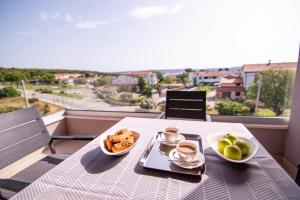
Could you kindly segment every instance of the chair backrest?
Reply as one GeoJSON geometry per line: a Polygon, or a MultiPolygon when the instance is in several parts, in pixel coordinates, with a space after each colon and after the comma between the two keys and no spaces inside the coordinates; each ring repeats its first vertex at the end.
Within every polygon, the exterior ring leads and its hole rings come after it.
{"type": "Polygon", "coordinates": [[[182,118],[193,119],[206,120],[206,92],[204,91],[167,91],[166,106],[166,118],[170,117],[175,118],[182,118]]]}
{"type": "Polygon", "coordinates": [[[25,109],[3,114],[0,115],[0,169],[1,169],[7,166],[25,156],[31,153],[48,144],[50,140],[50,136],[37,110],[33,107],[31,108],[25,109]]]}
{"type": "Polygon", "coordinates": [[[299,187],[300,187],[300,165],[298,165],[298,169],[297,173],[296,178],[295,180],[299,187]]]}

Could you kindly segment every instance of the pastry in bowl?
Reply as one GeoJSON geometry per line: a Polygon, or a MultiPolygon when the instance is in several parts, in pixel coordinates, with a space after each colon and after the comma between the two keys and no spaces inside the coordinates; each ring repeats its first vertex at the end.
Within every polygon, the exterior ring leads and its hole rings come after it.
{"type": "Polygon", "coordinates": [[[121,155],[128,152],[135,144],[139,137],[139,135],[137,132],[131,131],[125,128],[124,128],[117,131],[113,134],[111,135],[107,135],[103,142],[104,146],[100,145],[103,150],[103,146],[104,148],[104,153],[108,154],[109,155],[121,155]]]}

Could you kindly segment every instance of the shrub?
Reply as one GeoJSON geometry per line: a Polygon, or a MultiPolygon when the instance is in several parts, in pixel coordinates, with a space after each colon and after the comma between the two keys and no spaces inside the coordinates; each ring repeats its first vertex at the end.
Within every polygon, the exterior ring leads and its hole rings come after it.
{"type": "Polygon", "coordinates": [[[258,113],[257,111],[256,116],[263,117],[272,117],[276,116],[276,113],[274,112],[270,109],[258,109],[258,113]]]}
{"type": "Polygon", "coordinates": [[[206,85],[199,85],[197,88],[198,91],[206,91],[208,93],[212,90],[211,87],[212,86],[206,85]]]}
{"type": "Polygon", "coordinates": [[[53,93],[53,90],[50,88],[41,88],[40,91],[42,93],[53,93]]]}
{"type": "Polygon", "coordinates": [[[4,98],[7,97],[7,93],[2,89],[0,89],[0,98],[4,98]]]}
{"type": "Polygon", "coordinates": [[[49,104],[45,104],[43,108],[43,113],[46,114],[50,112],[50,109],[49,104]]]}
{"type": "Polygon", "coordinates": [[[20,94],[15,88],[11,87],[5,87],[2,89],[0,89],[0,98],[13,97],[20,96],[20,94]]]}
{"type": "Polygon", "coordinates": [[[255,106],[256,104],[255,100],[248,99],[246,100],[245,100],[244,104],[249,107],[251,113],[252,111],[252,114],[255,110],[255,106]]]}
{"type": "Polygon", "coordinates": [[[154,107],[153,103],[148,99],[147,99],[143,101],[142,101],[140,105],[141,108],[148,109],[153,109],[154,107]]]}
{"type": "Polygon", "coordinates": [[[241,103],[234,101],[233,101],[229,99],[224,99],[219,101],[218,101],[215,106],[215,107],[220,115],[245,115],[250,114],[250,108],[245,105],[241,103]]]}
{"type": "Polygon", "coordinates": [[[32,104],[38,101],[39,101],[39,99],[34,97],[33,98],[29,98],[28,101],[31,105],[32,104]]]}
{"type": "Polygon", "coordinates": [[[132,94],[130,93],[124,93],[120,95],[120,100],[124,102],[129,102],[132,98],[132,94]]]}
{"type": "Polygon", "coordinates": [[[74,84],[79,85],[83,85],[87,83],[86,79],[82,77],[81,77],[74,79],[74,84]]]}
{"type": "Polygon", "coordinates": [[[132,86],[128,84],[122,84],[124,85],[120,85],[117,90],[119,92],[132,92],[132,86]]]}

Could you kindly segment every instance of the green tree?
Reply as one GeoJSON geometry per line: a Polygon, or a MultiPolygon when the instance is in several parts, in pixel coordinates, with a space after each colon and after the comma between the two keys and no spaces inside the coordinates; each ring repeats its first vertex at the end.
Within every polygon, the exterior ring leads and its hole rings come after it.
{"type": "Polygon", "coordinates": [[[142,94],[147,87],[147,84],[143,76],[139,76],[138,79],[138,83],[137,83],[139,90],[140,94],[141,92],[142,94]]]}
{"type": "Polygon", "coordinates": [[[142,93],[144,95],[148,97],[151,97],[152,95],[152,88],[149,86],[147,86],[142,93]]]}
{"type": "Polygon", "coordinates": [[[27,79],[26,78],[26,75],[22,72],[21,71],[13,70],[14,71],[9,71],[9,72],[5,74],[4,79],[5,81],[12,82],[17,82],[23,80],[27,79]]]}
{"type": "Polygon", "coordinates": [[[162,73],[160,72],[156,72],[157,77],[158,81],[158,82],[162,82],[164,78],[162,73]]]}
{"type": "Polygon", "coordinates": [[[188,73],[185,73],[178,75],[178,78],[180,81],[181,82],[184,84],[188,83],[189,81],[188,77],[188,73]]]}
{"type": "Polygon", "coordinates": [[[247,98],[256,99],[258,89],[260,80],[259,76],[261,76],[261,80],[260,101],[266,106],[272,109],[277,115],[281,115],[286,107],[289,107],[291,102],[292,90],[294,86],[295,74],[294,72],[286,70],[267,70],[259,73],[256,77],[253,83],[247,91],[247,98]]]}
{"type": "Polygon", "coordinates": [[[55,81],[55,77],[54,74],[47,73],[49,74],[45,74],[41,77],[40,82],[47,84],[50,84],[54,82],[55,81]]]}
{"type": "Polygon", "coordinates": [[[173,83],[177,81],[173,79],[168,76],[164,78],[162,82],[163,83],[164,83],[168,84],[173,83]]]}
{"type": "Polygon", "coordinates": [[[194,70],[191,68],[186,68],[185,71],[187,73],[192,72],[194,70]]]}
{"type": "Polygon", "coordinates": [[[13,97],[20,96],[20,94],[15,88],[11,87],[5,87],[2,89],[0,89],[0,98],[13,97]]]}

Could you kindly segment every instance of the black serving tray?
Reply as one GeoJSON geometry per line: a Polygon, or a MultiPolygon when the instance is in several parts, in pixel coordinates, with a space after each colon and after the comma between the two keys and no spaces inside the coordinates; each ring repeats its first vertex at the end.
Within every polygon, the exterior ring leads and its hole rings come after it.
{"type": "MultiPolygon", "coordinates": [[[[161,136],[162,132],[158,132],[152,139],[148,145],[139,162],[140,165],[146,168],[164,171],[175,173],[191,175],[196,176],[200,176],[204,173],[205,173],[206,168],[205,163],[199,167],[194,169],[186,169],[179,167],[172,162],[169,157],[169,152],[175,148],[176,147],[173,147],[167,146],[161,143],[161,139],[160,134],[161,136]]],[[[204,153],[202,143],[202,139],[200,135],[181,133],[179,133],[185,137],[185,140],[190,140],[195,141],[195,144],[197,144],[199,148],[198,148],[200,152],[204,155],[204,153]]]]}

